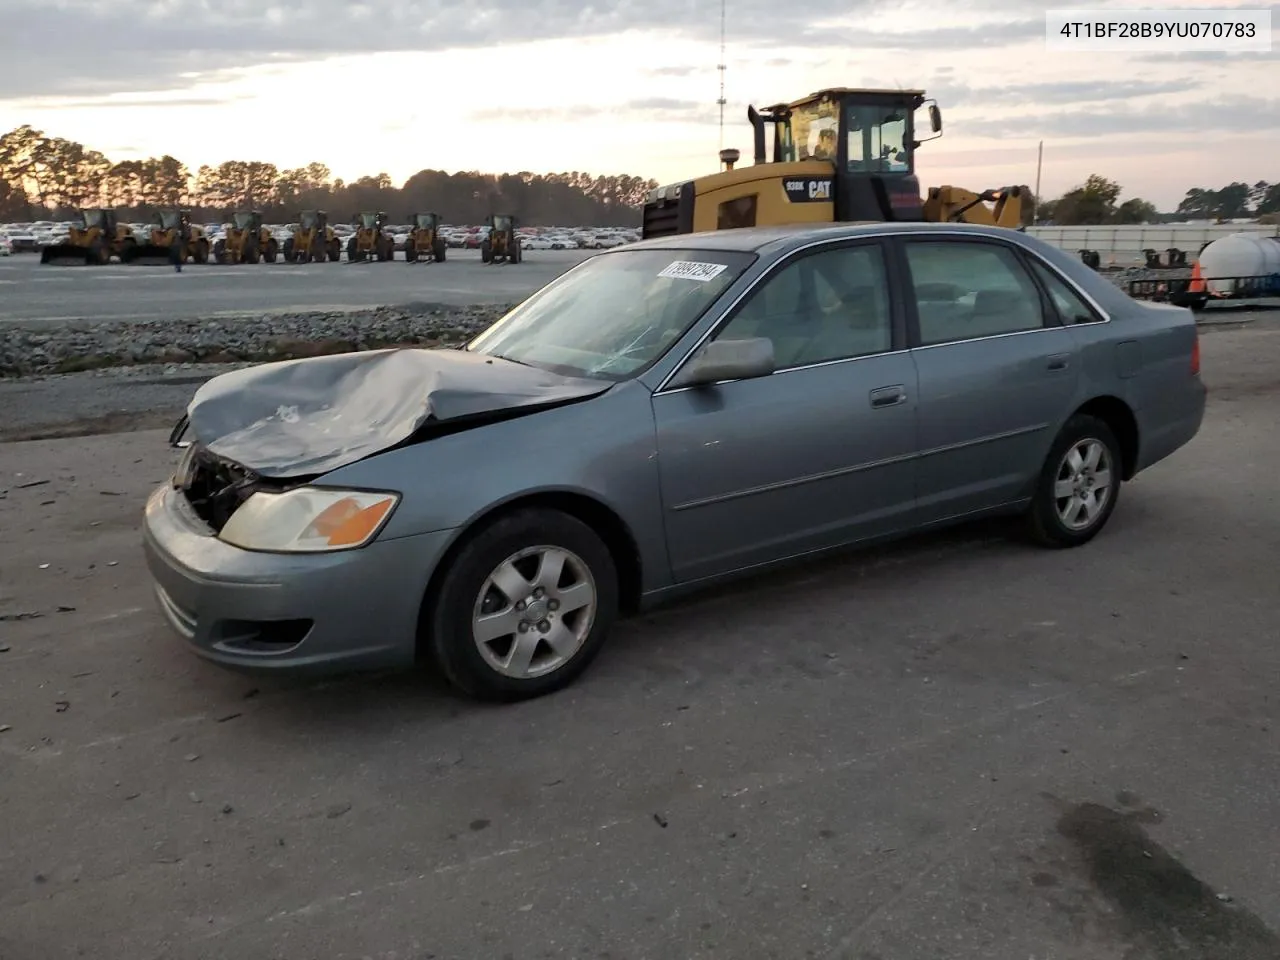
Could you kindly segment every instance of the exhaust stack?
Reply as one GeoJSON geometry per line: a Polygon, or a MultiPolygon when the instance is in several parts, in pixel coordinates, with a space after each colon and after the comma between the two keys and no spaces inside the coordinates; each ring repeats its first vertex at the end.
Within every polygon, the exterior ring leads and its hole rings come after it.
{"type": "Polygon", "coordinates": [[[763,119],[754,106],[748,106],[748,118],[753,127],[754,137],[754,164],[760,164],[767,162],[765,128],[763,119]]]}
{"type": "Polygon", "coordinates": [[[720,151],[719,158],[724,165],[725,171],[733,170],[735,165],[740,158],[740,151],[734,148],[727,148],[720,151]]]}

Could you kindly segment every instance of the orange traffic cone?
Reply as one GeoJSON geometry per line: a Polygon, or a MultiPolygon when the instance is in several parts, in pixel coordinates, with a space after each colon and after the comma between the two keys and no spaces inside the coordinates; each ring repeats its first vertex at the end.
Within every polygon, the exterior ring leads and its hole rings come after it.
{"type": "Polygon", "coordinates": [[[1198,259],[1193,263],[1193,267],[1188,292],[1197,294],[1206,292],[1206,286],[1202,276],[1200,265],[1198,259]]]}

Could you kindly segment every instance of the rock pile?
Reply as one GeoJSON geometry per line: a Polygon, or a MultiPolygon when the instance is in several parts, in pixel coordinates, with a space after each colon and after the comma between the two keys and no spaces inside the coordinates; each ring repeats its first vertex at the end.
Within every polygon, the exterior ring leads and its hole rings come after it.
{"type": "Polygon", "coordinates": [[[11,376],[65,372],[136,364],[259,361],[403,344],[459,343],[475,335],[511,309],[512,304],[456,306],[420,303],[343,312],[220,315],[216,317],[141,322],[108,320],[68,322],[57,325],[13,323],[0,324],[0,375],[11,376]]]}

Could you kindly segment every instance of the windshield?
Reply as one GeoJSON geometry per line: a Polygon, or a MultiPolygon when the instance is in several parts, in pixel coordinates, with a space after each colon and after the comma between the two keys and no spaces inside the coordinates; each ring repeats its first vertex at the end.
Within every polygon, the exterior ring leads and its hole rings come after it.
{"type": "Polygon", "coordinates": [[[416,224],[419,229],[429,229],[433,227],[434,216],[430,214],[419,214],[416,218],[416,224]]]}
{"type": "Polygon", "coordinates": [[[754,254],[715,250],[629,250],[595,256],[564,275],[505,316],[467,346],[470,351],[496,356],[567,375],[623,381],[640,373],[664,354],[700,317],[755,259],[754,254]]]}
{"type": "Polygon", "coordinates": [[[377,214],[373,213],[364,213],[360,215],[360,219],[362,226],[366,229],[371,229],[375,227],[377,219],[377,214]]]}
{"type": "Polygon", "coordinates": [[[90,227],[97,226],[102,220],[102,209],[87,209],[83,211],[83,222],[86,227],[90,227]]]}
{"type": "Polygon", "coordinates": [[[242,230],[249,229],[253,223],[253,213],[237,213],[233,215],[233,222],[236,229],[242,230]]]}
{"type": "Polygon", "coordinates": [[[837,152],[838,113],[835,104],[830,101],[814,101],[793,108],[790,124],[790,136],[784,138],[783,159],[790,162],[809,159],[835,160],[837,152]]]}
{"type": "Polygon", "coordinates": [[[179,212],[173,211],[164,211],[159,214],[159,222],[161,227],[166,230],[176,229],[180,224],[181,216],[179,212]]]}
{"type": "Polygon", "coordinates": [[[309,230],[316,226],[318,222],[318,214],[313,211],[304,211],[300,216],[300,225],[303,230],[309,230]]]}
{"type": "Polygon", "coordinates": [[[911,172],[911,164],[906,145],[907,128],[906,113],[904,108],[850,104],[846,109],[846,120],[848,155],[847,168],[849,172],[906,173],[911,172]]]}

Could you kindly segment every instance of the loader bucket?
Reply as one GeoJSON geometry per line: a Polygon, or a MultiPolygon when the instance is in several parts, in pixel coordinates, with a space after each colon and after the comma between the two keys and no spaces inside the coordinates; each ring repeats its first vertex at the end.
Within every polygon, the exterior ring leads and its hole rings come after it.
{"type": "Polygon", "coordinates": [[[126,252],[123,258],[123,262],[133,265],[151,265],[166,266],[171,263],[169,247],[146,242],[136,244],[132,249],[126,252]]]}
{"type": "Polygon", "coordinates": [[[41,264],[48,264],[64,266],[70,266],[91,265],[97,262],[92,248],[77,245],[70,243],[60,243],[43,247],[41,251],[41,264]]]}

